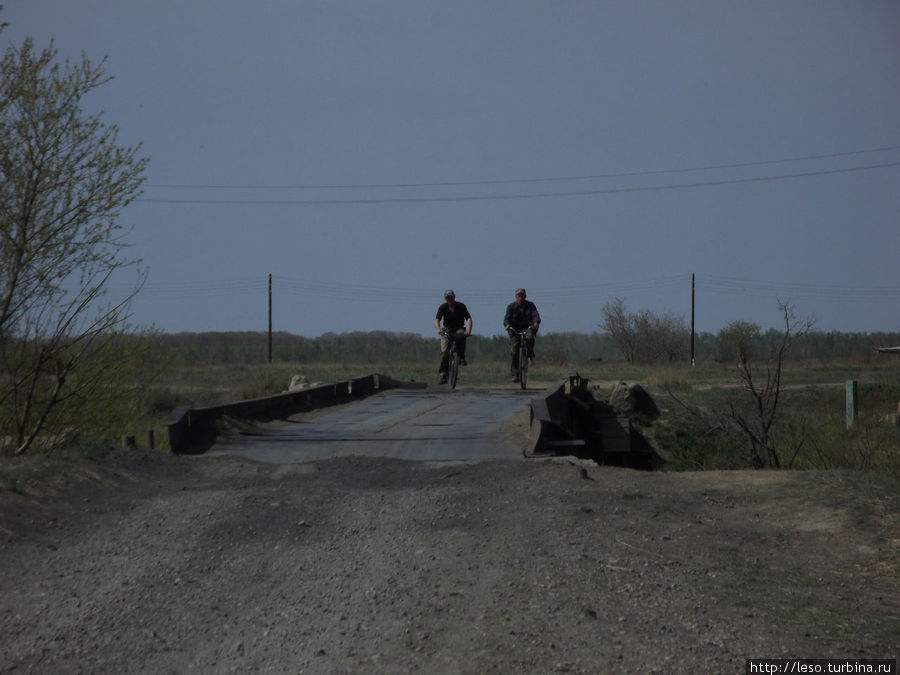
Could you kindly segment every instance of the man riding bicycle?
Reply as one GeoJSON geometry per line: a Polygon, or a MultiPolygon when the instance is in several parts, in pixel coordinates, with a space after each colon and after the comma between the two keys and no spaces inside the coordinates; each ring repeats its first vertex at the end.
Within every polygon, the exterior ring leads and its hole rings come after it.
{"type": "Polygon", "coordinates": [[[535,357],[534,350],[535,335],[538,331],[541,322],[541,318],[534,303],[526,299],[526,291],[523,287],[515,290],[515,301],[507,306],[503,322],[504,327],[510,336],[511,342],[511,365],[510,370],[513,382],[517,382],[519,378],[518,367],[518,354],[520,337],[519,333],[525,332],[525,338],[529,363],[533,363],[535,357]]]}
{"type": "Polygon", "coordinates": [[[460,365],[467,365],[465,357],[466,338],[472,334],[473,320],[465,304],[456,300],[455,292],[451,289],[444,292],[445,301],[438,308],[434,322],[434,326],[441,338],[441,360],[439,368],[439,384],[446,384],[448,375],[448,364],[451,340],[456,341],[460,365]],[[440,325],[443,320],[443,327],[440,325]]]}

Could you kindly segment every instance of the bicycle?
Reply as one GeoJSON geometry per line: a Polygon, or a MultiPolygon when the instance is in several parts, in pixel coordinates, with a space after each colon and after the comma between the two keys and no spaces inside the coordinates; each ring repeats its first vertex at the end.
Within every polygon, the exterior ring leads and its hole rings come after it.
{"type": "Polygon", "coordinates": [[[445,330],[441,333],[448,337],[450,341],[448,360],[448,378],[447,382],[451,390],[455,389],[458,379],[460,363],[460,358],[458,350],[458,338],[454,335],[445,330]]]}
{"type": "Polygon", "coordinates": [[[507,330],[511,336],[516,335],[519,339],[517,367],[518,367],[518,379],[521,389],[526,389],[527,383],[528,357],[526,340],[525,338],[527,331],[517,331],[513,329],[507,330]]]}

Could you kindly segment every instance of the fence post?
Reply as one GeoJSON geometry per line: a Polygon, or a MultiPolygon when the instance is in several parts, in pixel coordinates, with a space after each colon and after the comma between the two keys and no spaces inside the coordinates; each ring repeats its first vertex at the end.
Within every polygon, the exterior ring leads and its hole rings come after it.
{"type": "Polygon", "coordinates": [[[846,381],[846,425],[848,429],[852,426],[858,414],[858,381],[846,381]]]}

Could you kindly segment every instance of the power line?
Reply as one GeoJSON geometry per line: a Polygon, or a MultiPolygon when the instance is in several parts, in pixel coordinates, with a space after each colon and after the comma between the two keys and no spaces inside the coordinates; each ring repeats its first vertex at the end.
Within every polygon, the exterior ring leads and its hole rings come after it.
{"type": "Polygon", "coordinates": [[[698,289],[702,287],[704,291],[717,294],[742,295],[781,295],[785,300],[802,298],[842,302],[895,303],[900,301],[900,286],[885,286],[851,287],[841,284],[808,284],[792,282],[761,280],[751,280],[711,275],[697,274],[698,289]],[[708,287],[704,282],[710,281],[708,287]]]}
{"type": "MultiPolygon", "coordinates": [[[[893,303],[900,302],[900,286],[877,285],[853,287],[841,284],[820,284],[748,279],[699,273],[696,277],[698,293],[749,296],[782,296],[785,300],[802,298],[843,302],[893,303]]],[[[363,285],[279,276],[273,276],[276,295],[330,300],[370,302],[373,295],[380,301],[430,306],[440,300],[444,288],[400,287],[363,285]]],[[[689,287],[691,275],[686,273],[663,277],[588,283],[536,288],[531,294],[537,302],[546,303],[582,302],[586,299],[606,300],[619,296],[632,296],[689,287]]],[[[267,277],[178,282],[147,283],[140,293],[155,296],[179,296],[222,297],[251,294],[263,296],[267,288],[267,277]]],[[[512,289],[458,288],[457,293],[461,300],[472,303],[491,302],[501,303],[511,301],[512,289]]]]}
{"type": "Polygon", "coordinates": [[[662,185],[556,192],[463,196],[432,197],[381,198],[330,199],[271,200],[249,199],[167,199],[137,198],[135,202],[166,204],[247,205],[372,205],[398,203],[429,203],[495,201],[606,195],[674,190],[741,184],[767,182],[790,179],[841,174],[889,168],[900,166],[900,161],[879,164],[765,176],[662,185]]]}
{"type": "MultiPolygon", "coordinates": [[[[302,280],[279,276],[273,276],[279,294],[294,296],[315,296],[319,298],[343,300],[368,300],[373,297],[404,303],[429,305],[441,299],[444,288],[407,288],[333,283],[316,280],[302,280]]],[[[544,287],[540,289],[540,299],[549,302],[604,297],[617,294],[640,293],[680,286],[691,277],[682,274],[671,277],[556,287],[544,287]]],[[[512,302],[512,289],[458,289],[458,295],[464,302],[512,302]]]]}
{"type": "Polygon", "coordinates": [[[332,189],[381,189],[460,186],[501,185],[521,183],[534,183],[561,182],[655,175],[753,167],[805,161],[836,158],[891,151],[900,149],[900,145],[877,148],[767,160],[730,163],[671,169],[646,170],[586,175],[516,179],[479,180],[410,183],[328,184],[274,185],[208,184],[147,184],[152,188],[184,189],[277,190],[332,189]]]}
{"type": "Polygon", "coordinates": [[[186,297],[190,296],[213,297],[223,297],[248,294],[253,294],[266,290],[266,279],[225,279],[223,280],[212,280],[181,282],[147,282],[140,291],[141,295],[186,297]]]}

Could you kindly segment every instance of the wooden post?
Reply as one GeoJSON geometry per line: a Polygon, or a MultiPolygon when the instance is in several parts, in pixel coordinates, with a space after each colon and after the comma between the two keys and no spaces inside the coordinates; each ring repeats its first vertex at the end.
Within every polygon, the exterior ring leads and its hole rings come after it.
{"type": "Polygon", "coordinates": [[[268,363],[272,363],[272,288],[272,274],[270,273],[268,277],[268,363]]]}
{"type": "Polygon", "coordinates": [[[848,429],[852,426],[858,414],[858,381],[846,381],[846,425],[848,429]]]}
{"type": "Polygon", "coordinates": [[[691,366],[695,367],[695,274],[692,273],[691,309],[691,342],[690,346],[691,366]]]}

